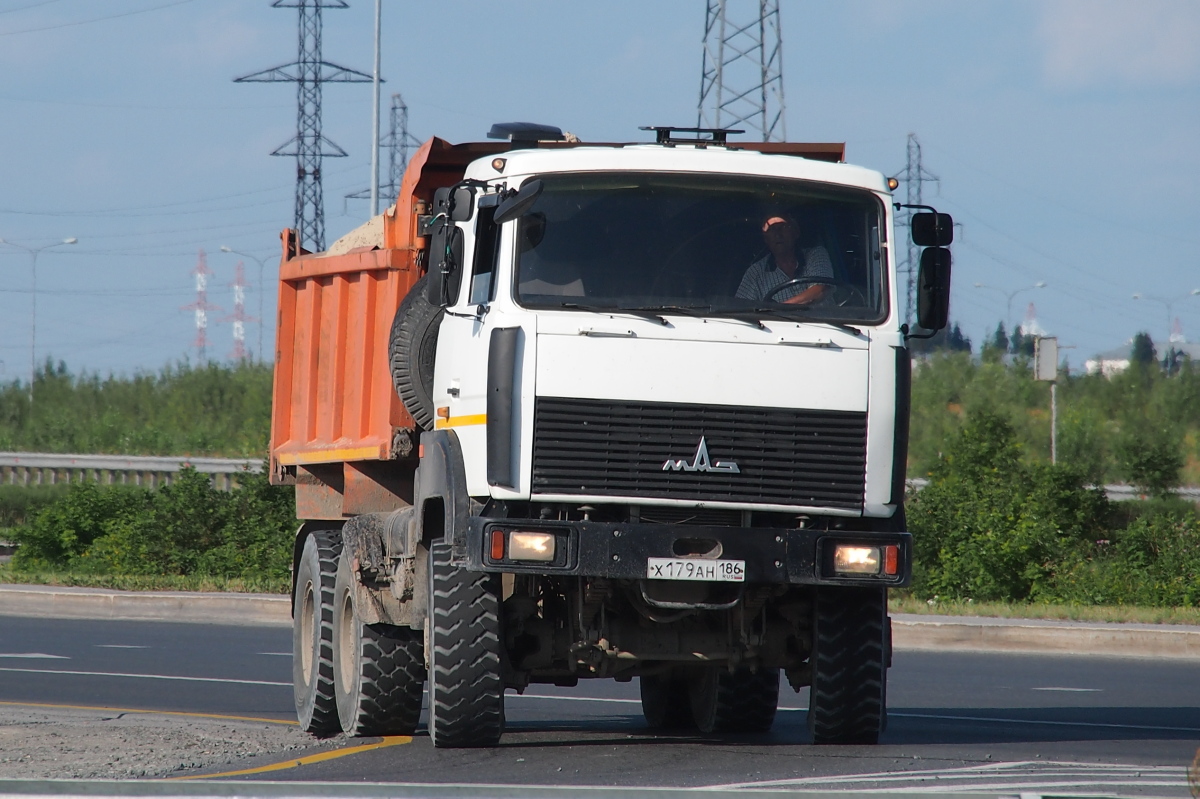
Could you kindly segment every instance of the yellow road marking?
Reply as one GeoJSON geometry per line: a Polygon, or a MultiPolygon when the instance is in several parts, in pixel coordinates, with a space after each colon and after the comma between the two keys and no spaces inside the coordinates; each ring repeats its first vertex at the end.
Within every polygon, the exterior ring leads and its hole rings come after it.
{"type": "Polygon", "coordinates": [[[335,750],[254,768],[212,774],[192,775],[168,778],[172,780],[185,780],[210,779],[257,774],[289,769],[383,748],[411,743],[412,736],[385,736],[380,742],[335,750]]]}
{"type": "Polygon", "coordinates": [[[73,709],[125,713],[134,713],[228,720],[248,721],[290,725],[298,725],[297,721],[230,715],[158,710],[118,708],[102,706],[89,706],[65,704],[0,701],[0,705],[7,706],[51,708],[58,709],[73,709]]]}
{"type": "Polygon", "coordinates": [[[487,414],[473,414],[435,420],[435,429],[443,429],[455,427],[487,424],[487,414]]]}

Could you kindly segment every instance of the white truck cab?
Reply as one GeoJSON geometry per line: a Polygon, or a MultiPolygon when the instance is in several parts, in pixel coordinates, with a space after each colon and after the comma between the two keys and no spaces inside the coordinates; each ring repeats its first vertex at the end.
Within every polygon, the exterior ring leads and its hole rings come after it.
{"type": "MultiPolygon", "coordinates": [[[[424,680],[414,677],[417,658],[429,677],[429,731],[438,747],[494,745],[503,730],[503,691],[540,683],[570,686],[585,678],[639,679],[645,720],[655,729],[691,726],[706,732],[764,732],[773,722],[782,675],[794,689],[810,687],[809,725],[815,743],[875,742],[884,726],[890,645],[887,590],[909,583],[912,547],[903,516],[910,366],[898,289],[893,223],[895,182],[870,169],[726,143],[728,131],[658,128],[656,144],[541,147],[558,129],[516,124],[499,130],[524,145],[470,162],[459,182],[438,189],[421,227],[428,240],[427,272],[398,310],[391,349],[398,389],[413,418],[431,421],[421,435],[411,504],[372,525],[347,522],[341,536],[358,579],[346,594],[358,626],[334,625],[334,647],[359,654],[333,669],[352,686],[338,706],[345,731],[402,732],[416,723],[424,680]],[[363,715],[362,674],[409,674],[381,693],[405,713],[363,715]],[[385,667],[362,641],[375,622],[414,634],[385,667]]],[[[910,222],[921,255],[918,322],[929,336],[946,324],[952,221],[925,207],[910,222]]]]}

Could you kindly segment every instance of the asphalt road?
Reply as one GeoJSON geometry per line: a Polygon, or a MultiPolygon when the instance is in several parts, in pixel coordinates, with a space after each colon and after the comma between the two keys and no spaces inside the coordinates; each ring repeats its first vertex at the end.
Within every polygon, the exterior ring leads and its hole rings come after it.
{"type": "MultiPolygon", "coordinates": [[[[897,651],[889,683],[890,724],[879,747],[813,747],[805,726],[806,695],[783,688],[781,712],[770,735],[722,739],[699,736],[654,737],[644,728],[635,683],[594,682],[572,690],[533,685],[524,697],[510,694],[506,704],[508,731],[496,750],[436,751],[422,733],[407,743],[261,775],[274,780],[530,784],[691,786],[770,783],[812,788],[881,790],[936,785],[940,789],[1094,791],[1188,797],[1184,771],[1200,747],[1200,666],[1192,662],[961,653],[923,653],[897,651]]],[[[0,618],[0,702],[62,704],[210,713],[283,719],[292,717],[290,635],[288,629],[153,623],[0,618]]]]}

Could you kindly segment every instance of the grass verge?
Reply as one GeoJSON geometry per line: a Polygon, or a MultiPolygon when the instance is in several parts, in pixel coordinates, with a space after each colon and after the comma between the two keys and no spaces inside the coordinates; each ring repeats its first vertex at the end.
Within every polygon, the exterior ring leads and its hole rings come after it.
{"type": "Polygon", "coordinates": [[[1200,607],[1163,608],[1132,606],[1094,606],[1033,603],[978,602],[963,600],[923,600],[904,593],[893,593],[889,600],[889,611],[893,613],[1027,619],[1195,625],[1200,626],[1200,607]]]}
{"type": "Polygon", "coordinates": [[[68,572],[42,571],[15,571],[6,563],[0,566],[0,584],[24,584],[75,587],[86,587],[133,591],[175,591],[286,594],[290,592],[290,582],[286,579],[248,579],[199,576],[83,574],[68,572]]]}

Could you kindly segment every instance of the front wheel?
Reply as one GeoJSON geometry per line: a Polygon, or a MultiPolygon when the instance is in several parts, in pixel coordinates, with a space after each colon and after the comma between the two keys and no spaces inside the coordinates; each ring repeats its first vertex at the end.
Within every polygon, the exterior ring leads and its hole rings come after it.
{"type": "Polygon", "coordinates": [[[808,718],[808,725],[815,744],[876,744],[884,727],[886,716],[887,621],[885,589],[824,587],[818,590],[814,611],[814,650],[811,656],[812,672],[808,718]]]}
{"type": "Polygon", "coordinates": [[[429,734],[436,748],[488,747],[498,744],[504,727],[503,686],[501,670],[500,583],[498,575],[471,572],[452,563],[450,543],[438,541],[430,546],[430,615],[427,627],[429,646],[429,734]]]}
{"type": "Polygon", "coordinates": [[[361,622],[355,608],[354,574],[347,558],[342,558],[335,583],[333,632],[334,682],[337,710],[342,731],[351,736],[412,735],[420,719],[425,676],[422,634],[409,628],[383,624],[368,625],[361,622]]]}

